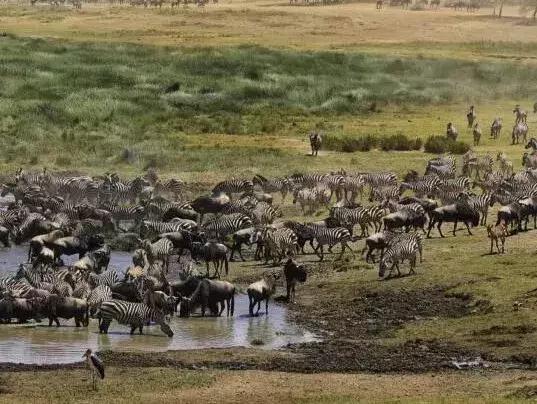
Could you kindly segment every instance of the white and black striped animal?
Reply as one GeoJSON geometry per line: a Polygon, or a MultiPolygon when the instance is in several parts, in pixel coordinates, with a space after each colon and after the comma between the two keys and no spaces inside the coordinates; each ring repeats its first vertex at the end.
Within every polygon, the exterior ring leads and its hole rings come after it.
{"type": "Polygon", "coordinates": [[[346,249],[349,249],[354,257],[354,252],[348,243],[355,241],[349,230],[343,227],[329,228],[317,225],[311,224],[309,226],[313,232],[313,237],[317,245],[315,249],[316,254],[318,255],[321,262],[324,258],[324,246],[328,246],[330,252],[336,244],[341,244],[341,252],[338,258],[342,257],[346,249]]]}
{"type": "Polygon", "coordinates": [[[252,219],[244,214],[236,213],[235,214],[223,215],[215,218],[203,224],[202,229],[207,235],[209,238],[213,237],[217,239],[222,239],[231,234],[241,229],[249,227],[253,225],[252,219]]]}
{"type": "Polygon", "coordinates": [[[513,128],[512,133],[512,144],[519,144],[521,140],[525,143],[527,140],[528,126],[526,122],[524,121],[519,121],[521,122],[517,122],[513,128]]]}
{"type": "Polygon", "coordinates": [[[131,329],[129,333],[134,334],[135,330],[139,328],[139,333],[143,334],[143,328],[147,323],[152,321],[157,323],[166,335],[171,338],[174,334],[170,327],[166,321],[165,317],[167,313],[160,309],[153,308],[143,303],[136,303],[119,300],[102,301],[99,311],[101,318],[101,322],[99,326],[100,333],[107,334],[110,324],[114,320],[121,324],[130,325],[131,329]]]}
{"type": "Polygon", "coordinates": [[[495,118],[491,125],[491,138],[495,139],[495,140],[499,138],[500,137],[503,124],[503,122],[501,118],[497,117],[498,118],[495,118]]]}
{"type": "Polygon", "coordinates": [[[472,128],[476,119],[477,115],[475,111],[474,105],[472,105],[469,107],[469,111],[466,115],[468,123],[468,128],[472,128]]]}
{"type": "Polygon", "coordinates": [[[401,275],[400,266],[404,260],[408,260],[410,267],[409,274],[415,273],[414,269],[416,265],[417,255],[419,251],[418,242],[412,238],[407,238],[390,246],[384,253],[379,265],[379,277],[383,278],[387,269],[391,274],[394,269],[397,270],[398,277],[401,275]]]}

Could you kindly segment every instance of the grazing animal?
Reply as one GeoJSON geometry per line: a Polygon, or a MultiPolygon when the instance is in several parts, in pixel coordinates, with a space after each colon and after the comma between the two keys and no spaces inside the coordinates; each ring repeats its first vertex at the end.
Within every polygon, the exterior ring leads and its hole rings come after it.
{"type": "MultiPolygon", "coordinates": [[[[512,162],[508,160],[506,154],[503,152],[499,152],[497,155],[496,161],[498,161],[500,166],[500,171],[502,175],[506,177],[512,175],[514,171],[512,162]]],[[[527,145],[526,148],[528,148],[527,145]]],[[[530,141],[531,143],[531,138],[530,141]]]]}
{"type": "Polygon", "coordinates": [[[537,150],[537,138],[536,140],[533,136],[528,142],[525,147],[525,149],[527,149],[531,148],[532,150],[532,154],[536,154],[535,153],[537,150]]]}
{"type": "Polygon", "coordinates": [[[522,165],[525,167],[532,169],[537,168],[537,155],[531,155],[526,152],[523,154],[522,161],[522,165]]]}
{"type": "Polygon", "coordinates": [[[450,122],[447,125],[446,135],[448,139],[455,141],[456,141],[459,133],[455,126],[450,122]]]}
{"type": "Polygon", "coordinates": [[[418,242],[413,238],[408,238],[392,245],[385,251],[384,255],[380,261],[378,274],[380,278],[383,278],[386,270],[390,270],[390,276],[393,269],[396,269],[399,277],[401,274],[399,265],[406,259],[408,259],[410,264],[410,274],[415,273],[414,270],[416,263],[417,254],[419,250],[418,242]]]}
{"type": "Polygon", "coordinates": [[[476,119],[476,114],[475,110],[474,105],[471,105],[469,109],[469,111],[466,115],[468,123],[468,128],[472,128],[476,119]]]}
{"type": "Polygon", "coordinates": [[[115,300],[106,301],[101,304],[100,312],[102,319],[99,328],[99,332],[107,335],[110,324],[114,319],[121,324],[127,324],[131,326],[131,336],[138,327],[140,335],[142,334],[144,325],[151,321],[156,322],[167,336],[171,338],[174,334],[170,327],[166,322],[165,317],[167,313],[159,309],[153,308],[143,303],[136,303],[123,301],[115,300]]]}
{"type": "Polygon", "coordinates": [[[470,230],[470,225],[475,226],[479,225],[480,218],[479,213],[466,204],[464,203],[454,203],[456,204],[447,205],[440,207],[431,212],[431,218],[427,235],[428,239],[430,236],[430,232],[434,225],[436,225],[441,237],[445,237],[442,233],[441,228],[442,222],[454,222],[453,236],[456,236],[456,230],[458,222],[461,221],[466,225],[469,235],[473,235],[470,230]]]}
{"type": "Polygon", "coordinates": [[[525,121],[519,121],[521,122],[517,122],[513,128],[512,133],[512,144],[519,144],[521,137],[523,142],[526,142],[527,135],[528,131],[528,127],[525,121]]]}
{"type": "Polygon", "coordinates": [[[311,155],[313,156],[317,156],[318,152],[321,148],[322,144],[322,135],[318,132],[314,131],[309,134],[309,138],[311,150],[311,155]]]}
{"type": "Polygon", "coordinates": [[[104,365],[101,359],[94,354],[93,354],[91,349],[88,349],[83,356],[90,371],[92,375],[92,386],[95,391],[96,389],[96,377],[103,379],[105,378],[105,370],[104,365]]]}
{"type": "Polygon", "coordinates": [[[491,242],[490,247],[490,254],[493,255],[493,246],[495,242],[496,247],[499,254],[504,254],[504,247],[505,243],[508,233],[507,227],[502,220],[497,226],[487,225],[487,232],[491,242]],[[502,247],[500,252],[499,244],[500,240],[502,247]]]}
{"type": "Polygon", "coordinates": [[[234,300],[236,289],[234,285],[229,282],[216,280],[202,279],[193,293],[188,297],[182,299],[182,304],[184,303],[188,305],[188,313],[193,309],[192,305],[197,304],[201,304],[201,314],[204,318],[207,308],[210,308],[215,316],[221,316],[225,308],[227,308],[227,316],[234,316],[234,300]]]}
{"type": "Polygon", "coordinates": [[[495,139],[495,140],[499,138],[501,133],[502,127],[503,125],[502,118],[496,117],[491,125],[491,138],[495,139]]]}
{"type": "Polygon", "coordinates": [[[254,307],[257,303],[257,310],[255,315],[256,317],[259,313],[261,301],[265,301],[265,314],[268,315],[268,311],[269,299],[275,292],[276,285],[276,281],[279,279],[280,275],[276,273],[269,273],[264,276],[262,280],[253,283],[249,285],[247,289],[247,293],[249,298],[249,312],[250,316],[254,316],[254,307]]]}
{"type": "Polygon", "coordinates": [[[307,279],[307,274],[306,270],[302,264],[299,264],[290,257],[284,265],[283,272],[285,277],[287,293],[286,297],[288,302],[294,302],[296,285],[299,282],[304,283],[307,279]]]}
{"type": "Polygon", "coordinates": [[[60,327],[59,318],[68,319],[74,318],[75,320],[76,327],[80,327],[80,325],[87,327],[89,323],[89,308],[86,300],[71,297],[59,296],[54,294],[50,296],[48,303],[48,310],[47,314],[49,319],[49,328],[55,322],[57,327],[60,327]]]}
{"type": "Polygon", "coordinates": [[[513,112],[516,116],[515,117],[515,125],[519,123],[526,123],[527,119],[527,115],[526,111],[521,108],[520,105],[517,104],[514,109],[513,112]]]}
{"type": "Polygon", "coordinates": [[[209,276],[209,265],[212,261],[215,272],[215,277],[220,278],[220,272],[223,268],[225,272],[226,277],[229,272],[229,261],[227,257],[228,252],[228,248],[223,244],[212,241],[203,244],[196,242],[192,243],[192,249],[191,251],[193,259],[203,259],[206,263],[207,276],[209,276]]]}
{"type": "Polygon", "coordinates": [[[473,128],[473,142],[474,146],[479,146],[480,141],[482,133],[480,128],[479,123],[475,123],[474,127],[473,128]]]}

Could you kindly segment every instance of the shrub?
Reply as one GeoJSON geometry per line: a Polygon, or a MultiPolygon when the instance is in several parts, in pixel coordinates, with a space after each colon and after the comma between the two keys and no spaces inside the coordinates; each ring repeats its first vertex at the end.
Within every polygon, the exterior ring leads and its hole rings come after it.
{"type": "Polygon", "coordinates": [[[414,139],[410,139],[406,136],[402,134],[398,134],[387,137],[381,138],[380,142],[380,146],[382,150],[387,151],[393,150],[398,151],[402,151],[417,150],[421,149],[422,145],[422,140],[418,138],[414,139]]]}
{"type": "Polygon", "coordinates": [[[338,136],[326,135],[323,140],[325,149],[343,152],[368,151],[374,148],[378,145],[378,140],[375,136],[371,135],[359,136],[355,137],[351,136],[338,136]]]}
{"type": "Polygon", "coordinates": [[[385,151],[395,150],[396,151],[420,150],[422,146],[422,140],[418,138],[414,139],[411,139],[402,134],[397,134],[395,135],[379,138],[373,135],[357,136],[336,136],[328,135],[324,137],[324,145],[325,149],[343,152],[368,151],[375,148],[380,148],[385,151]]]}
{"type": "Polygon", "coordinates": [[[470,148],[468,144],[461,141],[454,141],[449,139],[444,136],[433,135],[428,138],[424,146],[425,152],[429,153],[440,154],[444,153],[449,152],[453,154],[463,154],[467,152],[470,148]]]}

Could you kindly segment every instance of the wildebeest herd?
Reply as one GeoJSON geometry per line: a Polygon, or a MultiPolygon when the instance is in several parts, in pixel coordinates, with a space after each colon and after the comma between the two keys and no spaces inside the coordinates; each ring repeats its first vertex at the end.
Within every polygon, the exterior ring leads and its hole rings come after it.
{"type": "MultiPolygon", "coordinates": [[[[449,154],[428,160],[423,174],[410,169],[401,180],[392,172],[349,172],[342,170],[326,173],[298,173],[276,179],[257,175],[252,178],[236,178],[217,183],[209,193],[194,197],[189,193],[189,185],[178,179],[161,179],[153,169],[138,178],[124,180],[114,173],[94,177],[47,172],[26,172],[21,169],[3,180],[1,196],[12,195],[14,199],[0,214],[0,240],[4,245],[28,243],[28,257],[15,274],[0,278],[0,321],[42,319],[60,325],[59,319],[74,319],[77,326],[88,325],[90,316],[99,320],[99,332],[106,333],[112,320],[131,326],[131,333],[151,322],[157,323],[167,336],[174,336],[167,319],[178,311],[180,316],[188,316],[199,308],[202,314],[234,316],[236,286],[219,278],[229,276],[229,262],[237,257],[244,261],[243,246],[256,249],[246,257],[275,267],[282,264],[282,270],[268,270],[246,289],[249,299],[249,315],[257,315],[263,300],[268,314],[268,303],[280,278],[285,279],[288,300],[293,301],[297,282],[306,282],[307,270],[297,257],[306,254],[315,254],[321,261],[338,246],[340,259],[347,250],[354,256],[353,243],[365,240],[362,252],[366,262],[378,262],[378,274],[381,278],[401,275],[401,265],[407,260],[412,274],[423,257],[424,240],[436,229],[441,237],[443,223],[453,223],[453,237],[460,222],[472,236],[472,227],[486,226],[491,243],[502,254],[506,236],[527,229],[530,217],[537,219],[537,166],[530,165],[537,149],[537,140],[531,138],[525,146],[534,153],[524,155],[525,168],[517,173],[504,153],[479,155],[470,150],[459,159],[449,154]],[[110,240],[128,240],[133,249],[132,265],[121,273],[108,268],[111,253],[110,240]],[[327,216],[321,220],[294,220],[283,215],[282,209],[288,196],[305,217],[326,208],[327,216]],[[487,224],[489,208],[499,204],[495,225],[487,224]],[[65,266],[64,256],[78,255],[78,261],[65,266]],[[205,262],[205,275],[193,269],[200,262],[205,262]],[[170,278],[170,266],[182,276],[170,278]],[[280,207],[273,203],[275,196],[281,200],[280,207]]],[[[310,136],[313,154],[321,148],[322,138],[318,133],[310,136]]],[[[468,116],[469,128],[475,123],[475,109],[471,108],[468,116]]],[[[516,124],[527,120],[518,106],[516,124]]]]}

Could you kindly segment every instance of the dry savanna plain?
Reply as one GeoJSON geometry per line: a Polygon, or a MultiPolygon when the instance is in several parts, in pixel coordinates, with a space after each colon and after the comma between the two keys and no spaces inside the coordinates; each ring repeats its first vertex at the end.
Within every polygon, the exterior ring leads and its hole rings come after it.
{"type": "MultiPolygon", "coordinates": [[[[423,174],[427,160],[436,156],[423,150],[386,151],[378,144],[367,151],[350,146],[352,139],[383,138],[401,134],[425,142],[430,135],[444,135],[447,121],[459,127],[459,140],[472,145],[472,132],[465,125],[468,105],[475,105],[484,136],[474,151],[479,154],[504,152],[518,171],[522,166],[523,145],[511,145],[514,105],[521,104],[528,112],[529,137],[537,135],[537,116],[532,109],[537,100],[537,24],[515,4],[505,4],[502,18],[492,17],[492,8],[484,7],[472,13],[451,8],[385,7],[379,12],[371,2],[309,6],[274,0],[222,0],[204,6],[149,8],[99,2],[83,3],[82,8],[0,2],[0,167],[4,175],[18,168],[99,174],[112,170],[130,178],[155,168],[162,177],[178,177],[199,189],[210,189],[216,182],[232,177],[281,176],[299,172],[364,171],[393,171],[401,177],[411,168],[423,174]],[[308,131],[323,130],[327,141],[317,157],[309,157],[308,131]],[[504,129],[499,139],[488,138],[490,125],[497,116],[504,118],[504,129]]],[[[530,221],[529,230],[507,238],[505,255],[491,254],[485,226],[475,228],[471,237],[464,231],[424,240],[424,258],[413,275],[378,281],[378,266],[348,254],[338,261],[335,254],[319,264],[314,254],[299,257],[308,267],[308,281],[298,286],[296,302],[288,305],[293,320],[322,337],[322,341],[270,351],[253,348],[208,349],[155,354],[102,352],[108,374],[96,392],[91,390],[84,364],[41,367],[0,364],[0,402],[131,402],[134,396],[145,402],[260,402],[404,402],[516,402],[537,397],[537,232],[530,221]],[[472,360],[483,357],[488,366],[456,370],[452,360],[472,360]]],[[[248,262],[232,263],[228,280],[244,286],[259,278],[262,267],[248,262]]],[[[289,200],[275,199],[287,219],[312,220],[289,200]]],[[[489,212],[488,222],[495,222],[497,204],[489,212]]],[[[354,242],[353,249],[361,252],[365,241],[354,242]]],[[[314,217],[322,219],[328,212],[319,210],[314,217]]]]}

